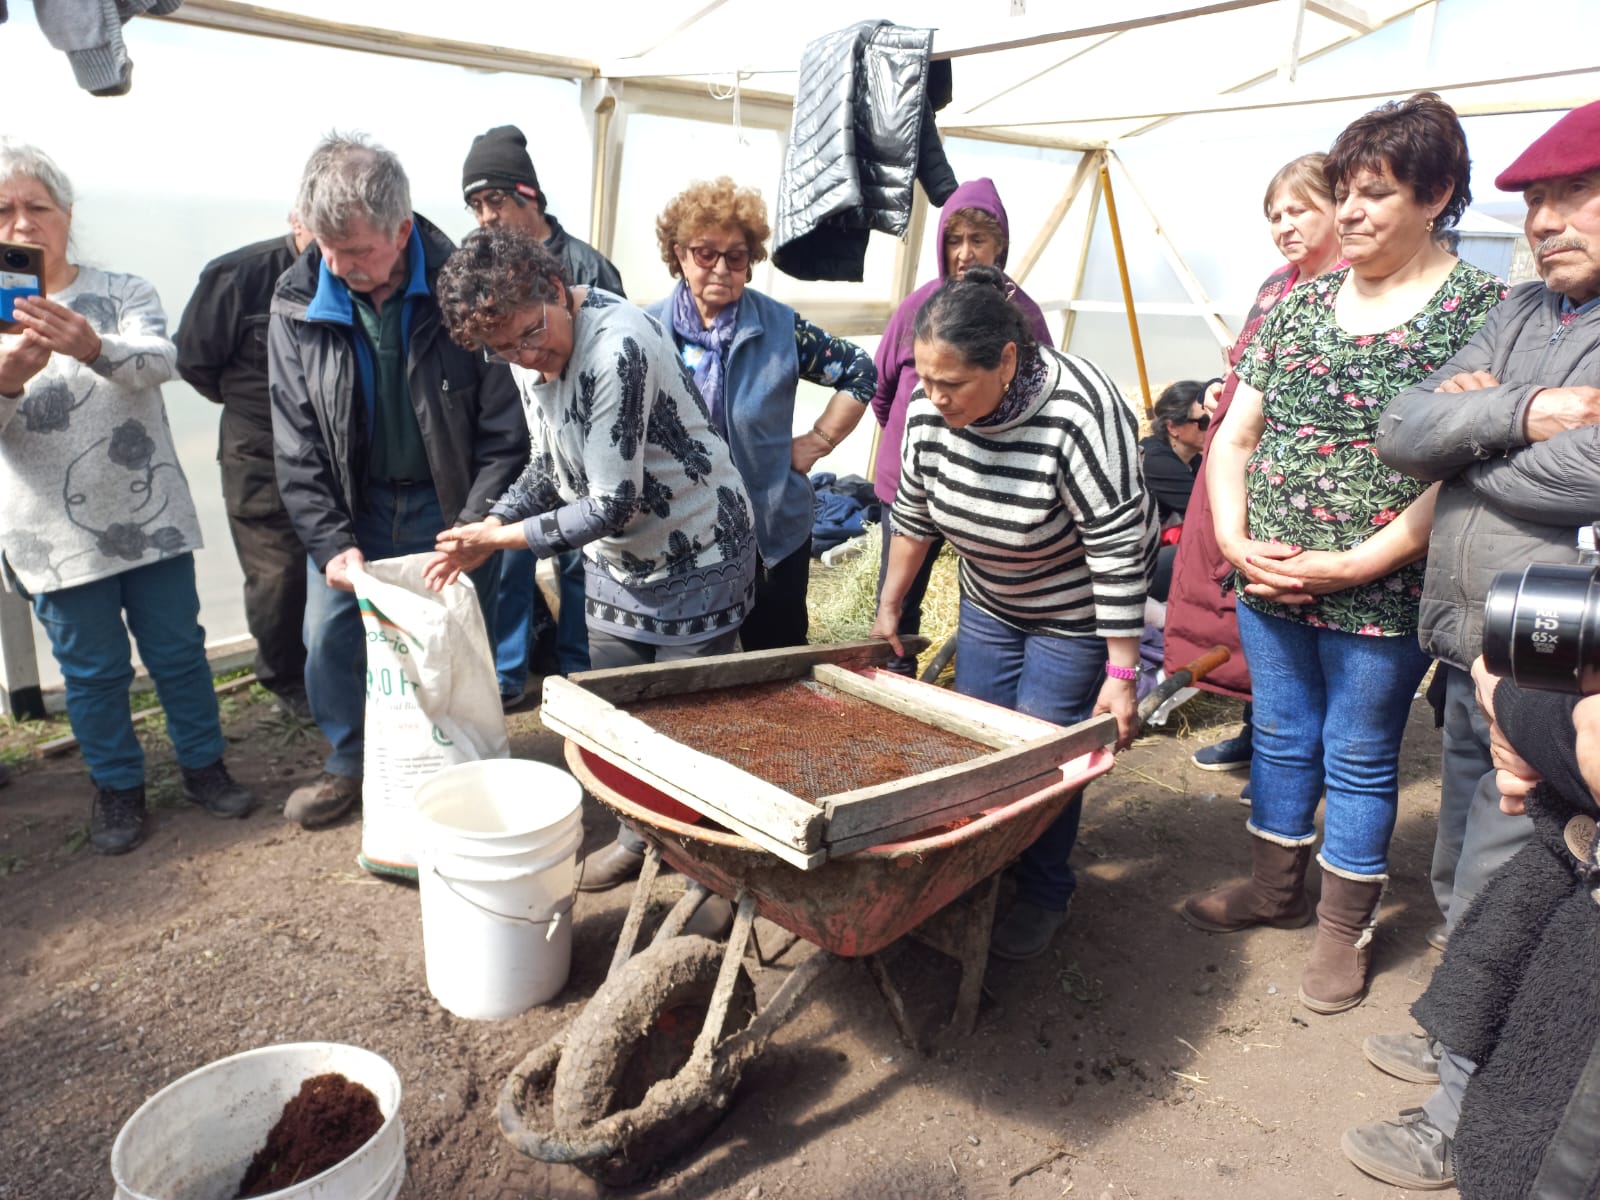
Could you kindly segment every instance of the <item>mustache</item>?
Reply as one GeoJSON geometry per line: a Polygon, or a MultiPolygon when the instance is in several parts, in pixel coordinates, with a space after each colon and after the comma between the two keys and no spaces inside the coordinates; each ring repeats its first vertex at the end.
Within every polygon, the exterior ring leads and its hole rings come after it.
{"type": "Polygon", "coordinates": [[[1534,248],[1535,258],[1541,258],[1548,253],[1563,250],[1572,250],[1585,252],[1589,249],[1587,241],[1583,238],[1571,235],[1557,235],[1540,240],[1534,248]]]}

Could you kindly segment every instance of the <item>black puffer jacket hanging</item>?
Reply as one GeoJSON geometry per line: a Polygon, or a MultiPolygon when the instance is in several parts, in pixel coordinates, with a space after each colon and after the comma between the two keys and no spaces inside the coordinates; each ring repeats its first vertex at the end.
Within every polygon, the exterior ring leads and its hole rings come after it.
{"type": "Polygon", "coordinates": [[[931,31],[869,21],[827,35],[809,44],[802,55],[793,121],[777,203],[774,264],[795,278],[861,281],[869,232],[875,229],[901,237],[908,225],[914,181],[919,178],[934,205],[942,205],[958,183],[945,157],[928,103],[931,31]]]}

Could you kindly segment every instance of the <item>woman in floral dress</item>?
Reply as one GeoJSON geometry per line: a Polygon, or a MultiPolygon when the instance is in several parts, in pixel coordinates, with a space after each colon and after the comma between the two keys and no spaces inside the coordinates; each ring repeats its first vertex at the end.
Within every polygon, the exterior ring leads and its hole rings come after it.
{"type": "Polygon", "coordinates": [[[1261,923],[1293,928],[1311,918],[1304,887],[1319,799],[1326,794],[1318,932],[1299,990],[1303,1005],[1322,1014],[1354,1007],[1365,995],[1370,935],[1387,875],[1387,852],[1396,817],[1399,749],[1410,703],[1429,662],[1416,642],[1417,613],[1435,490],[1382,464],[1371,444],[1378,421],[1390,399],[1432,373],[1470,339],[1505,290],[1498,280],[1439,249],[1434,232],[1453,225],[1470,200],[1467,146],[1456,113],[1436,95],[1424,93],[1366,114],[1338,136],[1324,167],[1335,196],[1342,256],[1349,263],[1295,289],[1272,310],[1236,371],[1240,379],[1229,423],[1213,444],[1206,467],[1219,549],[1236,570],[1239,628],[1253,683],[1256,729],[1251,775],[1252,878],[1185,902],[1184,917],[1201,928],[1226,933],[1261,923]]]}
{"type": "Polygon", "coordinates": [[[159,386],[176,377],[175,354],[157,294],[144,279],[73,264],[68,258],[72,211],[72,185],[53,161],[33,147],[0,140],[0,240],[36,244],[44,250],[45,294],[16,301],[17,332],[0,335],[0,538],[7,581],[29,595],[64,677],[68,717],[95,786],[89,842],[98,853],[118,854],[137,846],[145,831],[144,755],[129,714],[130,628],[162,702],[187,798],[219,816],[243,816],[255,805],[253,795],[232,780],[222,760],[224,741],[200,624],[193,553],[202,544],[195,508],[175,451],[159,386]]]}

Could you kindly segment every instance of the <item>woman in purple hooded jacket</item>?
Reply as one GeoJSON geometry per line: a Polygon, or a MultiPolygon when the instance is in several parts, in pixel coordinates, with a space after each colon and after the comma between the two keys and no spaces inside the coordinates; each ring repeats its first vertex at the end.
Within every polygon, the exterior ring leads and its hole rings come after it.
{"type": "MultiPolygon", "coordinates": [[[[898,487],[907,405],[919,382],[913,354],[913,327],[918,311],[948,277],[962,278],[969,267],[979,265],[1005,266],[1009,244],[1009,220],[993,181],[986,177],[961,184],[944,205],[939,222],[939,277],[918,288],[901,303],[886,327],[875,357],[878,380],[871,407],[882,429],[875,462],[875,493],[886,507],[893,503],[898,487]]],[[[905,596],[898,631],[901,636],[920,633],[921,603],[943,539],[936,539],[905,596]]],[[[1011,299],[1024,314],[1034,337],[1041,345],[1054,346],[1040,308],[1017,286],[1011,299]]],[[[885,666],[907,676],[916,673],[914,656],[892,658],[885,666]]],[[[890,538],[884,535],[879,591],[887,566],[890,538]]]]}

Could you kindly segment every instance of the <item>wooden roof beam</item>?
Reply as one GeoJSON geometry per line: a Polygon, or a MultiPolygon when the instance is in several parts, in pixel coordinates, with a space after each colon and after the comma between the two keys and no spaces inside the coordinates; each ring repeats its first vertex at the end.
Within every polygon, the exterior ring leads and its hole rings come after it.
{"type": "Polygon", "coordinates": [[[1350,3],[1346,0],[1306,0],[1305,7],[1309,11],[1345,26],[1361,34],[1370,33],[1379,27],[1381,23],[1362,8],[1350,3]]]}
{"type": "Polygon", "coordinates": [[[155,19],[249,35],[416,60],[440,62],[464,67],[578,80],[597,77],[599,66],[589,61],[479,43],[450,40],[380,28],[330,21],[234,0],[189,0],[177,11],[155,19]]]}

